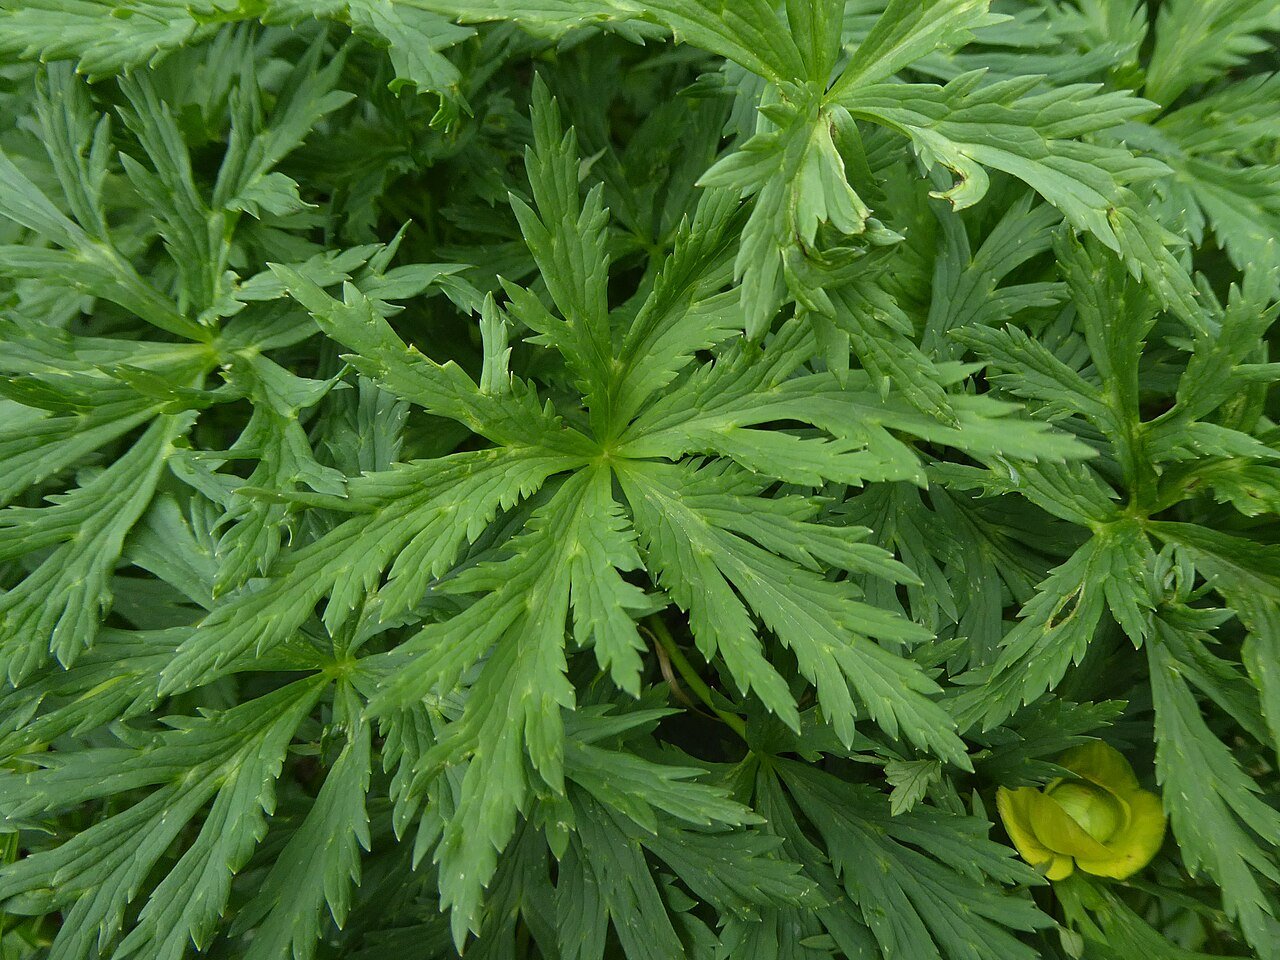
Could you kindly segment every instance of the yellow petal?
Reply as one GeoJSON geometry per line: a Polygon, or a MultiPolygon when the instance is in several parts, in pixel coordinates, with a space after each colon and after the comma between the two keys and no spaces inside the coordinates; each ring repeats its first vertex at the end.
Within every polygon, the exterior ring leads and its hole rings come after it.
{"type": "Polygon", "coordinates": [[[1166,826],[1166,820],[1159,797],[1147,791],[1137,790],[1127,797],[1131,810],[1131,820],[1128,830],[1119,833],[1106,844],[1107,855],[1101,858],[1077,857],[1077,863],[1081,870],[1096,875],[1119,879],[1124,879],[1138,872],[1152,860],[1162,845],[1166,826]]]}
{"type": "Polygon", "coordinates": [[[1071,771],[1081,778],[1089,781],[1117,795],[1127,795],[1139,789],[1138,782],[1130,764],[1120,752],[1102,741],[1095,741],[1069,750],[1057,761],[1059,765],[1071,771]]]}
{"type": "Polygon", "coordinates": [[[1012,789],[1001,787],[997,791],[996,799],[998,812],[1009,836],[1018,852],[1027,863],[1037,867],[1054,859],[1054,854],[1037,840],[1031,827],[1029,805],[1031,797],[1040,795],[1035,789],[1027,787],[1012,789]]]}
{"type": "Polygon", "coordinates": [[[1127,809],[1114,794],[1091,783],[1080,781],[1068,781],[1045,793],[1061,806],[1071,819],[1084,829],[1094,839],[1104,844],[1116,834],[1118,828],[1128,825],[1127,809]]]}
{"type": "Polygon", "coordinates": [[[1043,847],[1058,854],[1066,854],[1077,859],[1086,858],[1093,860],[1106,859],[1109,855],[1108,849],[1088,834],[1085,829],[1070,816],[1057,801],[1033,790],[1025,802],[1030,813],[1029,820],[1036,839],[1043,847]]]}
{"type": "Polygon", "coordinates": [[[1044,872],[1044,876],[1048,879],[1052,881],[1062,880],[1073,873],[1075,865],[1071,857],[1063,855],[1056,855],[1048,869],[1044,872]]]}

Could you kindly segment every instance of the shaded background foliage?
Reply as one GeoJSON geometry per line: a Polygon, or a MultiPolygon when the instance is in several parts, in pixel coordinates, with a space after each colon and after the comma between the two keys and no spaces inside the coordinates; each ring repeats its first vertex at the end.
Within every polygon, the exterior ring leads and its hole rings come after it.
{"type": "Polygon", "coordinates": [[[1278,8],[1268,0],[787,0],[538,0],[0,0],[0,709],[3,957],[292,957],[791,958],[1280,957],[1276,748],[1280,742],[1280,475],[1271,346],[1280,219],[1278,8]],[[1061,753],[1100,737],[1120,749],[1168,811],[1172,832],[1150,868],[1120,883],[1076,874],[1051,885],[1018,859],[993,821],[995,789],[1051,782],[1061,753]]]}

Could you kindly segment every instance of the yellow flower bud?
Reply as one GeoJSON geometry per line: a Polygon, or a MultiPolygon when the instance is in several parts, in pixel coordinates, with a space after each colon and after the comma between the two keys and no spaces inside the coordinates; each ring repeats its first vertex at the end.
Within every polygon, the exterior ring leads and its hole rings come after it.
{"type": "Polygon", "coordinates": [[[1157,853],[1163,841],[1166,819],[1158,796],[1139,787],[1130,763],[1117,751],[1100,740],[1068,751],[1057,762],[1079,779],[1055,779],[1042,790],[1029,787],[1014,789],[998,788],[997,807],[1009,835],[1022,858],[1052,880],[1064,879],[1077,868],[1090,874],[1124,880],[1146,866],[1157,853]]]}

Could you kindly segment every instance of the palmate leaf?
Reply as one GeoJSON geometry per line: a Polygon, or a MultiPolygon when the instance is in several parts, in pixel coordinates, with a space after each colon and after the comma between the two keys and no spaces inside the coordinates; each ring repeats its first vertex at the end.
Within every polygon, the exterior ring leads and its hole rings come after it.
{"type": "Polygon", "coordinates": [[[733,60],[762,76],[782,80],[803,76],[805,68],[804,56],[772,7],[764,0],[746,0],[742,4],[728,5],[716,0],[664,0],[642,3],[637,0],[541,0],[513,5],[494,0],[422,0],[423,6],[464,22],[515,20],[527,29],[556,36],[576,28],[596,24],[609,25],[636,39],[664,32],[652,28],[659,25],[680,39],[733,60]]]}
{"type": "Polygon", "coordinates": [[[188,416],[165,416],[157,419],[123,457],[76,490],[56,498],[55,505],[39,508],[12,506],[0,514],[0,558],[12,560],[45,547],[54,551],[16,585],[0,595],[0,656],[11,684],[19,683],[52,654],[68,666],[93,642],[104,614],[111,604],[109,577],[120,555],[125,536],[148,505],[173,444],[192,422],[188,416]]]}
{"type": "Polygon", "coordinates": [[[531,787],[525,756],[540,782],[555,792],[564,791],[564,731],[561,710],[574,707],[574,690],[566,679],[565,628],[571,610],[578,638],[592,637],[601,667],[612,666],[630,687],[639,664],[634,651],[641,647],[634,622],[621,611],[643,602],[643,593],[621,579],[613,567],[598,564],[633,563],[634,549],[609,502],[609,474],[596,468],[571,475],[530,518],[523,533],[508,545],[512,556],[471,567],[450,582],[449,591],[481,597],[455,618],[428,626],[391,654],[398,665],[371,706],[381,712],[419,700],[434,690],[448,691],[488,652],[488,656],[467,693],[465,710],[421,763],[428,770],[467,762],[455,813],[446,823],[435,857],[440,869],[442,903],[451,909],[455,940],[459,943],[477,926],[482,892],[496,868],[497,853],[513,835],[516,814],[531,787]]]}
{"type": "Polygon", "coordinates": [[[981,819],[944,814],[923,808],[891,817],[883,797],[792,760],[777,760],[777,771],[761,774],[767,780],[778,779],[820,836],[851,903],[886,956],[939,957],[969,960],[991,957],[1032,959],[1036,951],[1019,941],[1014,932],[1032,930],[1051,923],[1030,900],[1003,892],[999,885],[1038,883],[1038,875],[1009,856],[1008,849],[985,838],[989,826],[981,819]],[[994,884],[981,883],[982,876],[990,877],[994,884]]]}
{"type": "Polygon", "coordinates": [[[854,117],[885,125],[910,137],[925,165],[940,163],[956,173],[957,183],[940,194],[961,210],[985,196],[989,180],[984,166],[1018,177],[1061,211],[1073,227],[1091,234],[1122,257],[1129,269],[1149,283],[1164,304],[1191,325],[1197,322],[1196,294],[1189,277],[1170,252],[1179,239],[1145,213],[1128,185],[1164,175],[1168,169],[1157,161],[1136,157],[1124,148],[1090,143],[1076,138],[1117,125],[1153,110],[1150,104],[1126,94],[1102,94],[1095,85],[1077,85],[1035,93],[1040,78],[1028,77],[984,84],[981,72],[959,76],[944,86],[928,84],[879,84],[852,89],[835,100],[854,117]]]}
{"type": "Polygon", "coordinates": [[[345,358],[356,369],[401,397],[436,415],[456,420],[499,444],[557,443],[564,451],[585,450],[576,431],[564,430],[555,435],[559,422],[551,408],[541,406],[536,395],[522,383],[513,384],[511,391],[502,396],[481,393],[476,384],[456,363],[437,364],[400,340],[385,318],[375,310],[374,301],[349,282],[343,285],[344,301],[335,300],[314,282],[286,265],[271,264],[271,268],[295,299],[304,306],[326,333],[355,352],[345,358]]]}
{"type": "Polygon", "coordinates": [[[1238,919],[1247,938],[1263,959],[1276,956],[1280,923],[1274,915],[1272,892],[1280,877],[1273,851],[1280,845],[1280,815],[1259,797],[1260,788],[1240,765],[1230,749],[1207,727],[1196,699],[1161,634],[1169,626],[1159,626],[1157,635],[1161,641],[1148,644],[1157,737],[1156,766],[1174,831],[1188,869],[1206,869],[1222,887],[1224,904],[1229,914],[1238,919]]]}
{"type": "Polygon", "coordinates": [[[378,44],[386,46],[396,78],[390,87],[397,91],[406,87],[437,94],[448,104],[437,117],[447,121],[449,113],[467,108],[460,90],[461,76],[459,70],[443,52],[472,36],[474,31],[457,26],[419,6],[382,0],[353,0],[304,4],[295,4],[286,0],[278,4],[280,11],[274,19],[296,20],[306,15],[325,15],[349,22],[355,32],[367,35],[378,44]]]}
{"type": "Polygon", "coordinates": [[[973,350],[990,364],[989,381],[1012,395],[1043,402],[1045,412],[1055,416],[1082,415],[1097,423],[1107,422],[1110,414],[1097,385],[1086,380],[1042,343],[1014,326],[999,329],[974,326],[953,332],[952,338],[973,350]]]}
{"type": "Polygon", "coordinates": [[[1082,4],[1058,4],[1030,7],[1000,7],[1012,19],[976,32],[973,43],[953,52],[942,52],[916,62],[915,71],[947,80],[973,69],[987,69],[994,78],[1005,79],[1027,74],[1044,75],[1064,83],[1094,80],[1109,70],[1131,70],[1136,66],[1140,49],[1149,29],[1145,0],[1099,4],[1088,1],[1082,4]]]}
{"type": "Polygon", "coordinates": [[[1058,285],[1043,281],[999,286],[1000,282],[1049,248],[1047,231],[1061,216],[1050,204],[1033,204],[1035,194],[1027,193],[1009,208],[975,251],[961,218],[939,213],[939,253],[934,266],[932,298],[921,345],[926,352],[948,360],[958,356],[948,339],[974,327],[997,327],[1022,310],[1053,305],[1060,297],[1058,285]]]}
{"type": "Polygon", "coordinates": [[[742,214],[731,191],[709,189],[702,194],[692,219],[683,220],[652,290],[626,332],[616,358],[617,374],[611,383],[610,405],[618,424],[627,424],[652,397],[670,384],[693,360],[697,351],[715,347],[743,328],[735,313],[736,295],[719,291],[728,275],[742,214]]]}
{"type": "Polygon", "coordinates": [[[788,275],[783,262],[813,255],[818,227],[828,225],[834,232],[848,236],[866,233],[873,244],[890,238],[870,220],[871,209],[850,183],[846,162],[866,166],[853,116],[838,101],[847,90],[883,80],[935,49],[963,45],[971,30],[1003,19],[988,12],[989,0],[896,0],[888,5],[839,77],[826,87],[836,58],[818,54],[826,49],[810,35],[816,23],[823,24],[825,44],[839,43],[843,17],[834,11],[810,20],[801,3],[788,8],[792,28],[809,49],[809,72],[773,78],[793,81],[781,86],[782,100],[763,108],[770,125],[718,161],[699,181],[702,185],[732,188],[755,199],[735,263],[748,335],[759,338],[782,304],[784,283],[798,302],[805,299],[804,285],[788,275]]]}
{"type": "Polygon", "coordinates": [[[12,245],[0,246],[0,275],[60,280],[78,290],[112,301],[161,330],[195,340],[205,339],[205,333],[198,325],[181,314],[175,305],[142,278],[114,247],[97,241],[59,211],[52,202],[4,153],[0,152],[0,216],[24,226],[61,249],[52,249],[12,245]]]}
{"type": "MultiPolygon", "coordinates": [[[[907,582],[906,591],[909,608],[903,604],[897,584],[865,575],[860,581],[870,603],[885,609],[911,611],[912,618],[936,632],[944,619],[955,620],[958,615],[956,600],[966,595],[975,602],[983,601],[985,579],[976,568],[970,568],[968,574],[973,590],[955,591],[945,576],[944,565],[954,558],[958,546],[952,530],[942,525],[926,506],[917,487],[904,483],[873,485],[832,510],[844,521],[865,528],[874,543],[898,556],[916,580],[907,582]]],[[[930,491],[930,499],[937,500],[937,488],[930,491]]]]}
{"type": "Polygon", "coordinates": [[[990,13],[990,0],[891,0],[851,56],[849,64],[831,86],[830,94],[837,97],[850,90],[885,80],[916,61],[936,51],[949,51],[961,47],[972,38],[973,32],[1002,23],[1008,19],[1007,15],[990,13]]]}
{"type": "Polygon", "coordinates": [[[742,826],[759,820],[748,809],[728,799],[720,788],[685,781],[703,771],[642,761],[614,751],[569,743],[565,770],[577,787],[571,793],[574,833],[557,878],[558,939],[567,956],[596,960],[604,955],[606,926],[610,921],[629,960],[663,956],[682,957],[698,954],[681,944],[671,891],[659,889],[644,855],[645,850],[664,863],[693,894],[724,913],[752,921],[761,909],[808,902],[813,886],[798,874],[799,866],[777,856],[778,840],[742,826]],[[603,864],[624,863],[629,869],[614,872],[603,864]]]}
{"type": "Polygon", "coordinates": [[[179,960],[191,942],[206,943],[229,894],[233,874],[242,867],[265,828],[265,815],[272,806],[272,786],[296,727],[318,698],[323,685],[312,678],[158,736],[140,748],[104,747],[63,757],[50,755],[47,769],[24,775],[9,773],[0,781],[0,808],[7,817],[22,817],[27,811],[66,806],[136,788],[156,786],[145,798],[66,841],[0,870],[0,897],[46,892],[51,908],[66,910],[66,921],[50,953],[61,960],[101,956],[117,937],[128,905],[138,895],[148,875],[182,828],[213,799],[198,835],[151,894],[138,919],[119,944],[114,956],[141,955],[179,960]],[[114,770],[111,777],[101,777],[104,762],[114,770]]]}
{"type": "Polygon", "coordinates": [[[758,338],[767,328],[781,304],[784,285],[784,254],[794,245],[812,248],[820,225],[828,224],[841,234],[859,234],[865,231],[871,210],[848,183],[845,162],[835,143],[837,132],[850,136],[848,115],[842,112],[825,121],[796,106],[779,106],[773,114],[779,128],[758,134],[736,151],[725,156],[699,179],[700,187],[730,189],[743,196],[755,196],[735,262],[735,278],[739,281],[741,306],[745,314],[748,335],[758,338]]]}
{"type": "Polygon", "coordinates": [[[635,651],[644,647],[626,610],[645,606],[644,593],[616,574],[639,566],[633,536],[610,492],[608,472],[596,468],[577,471],[561,484],[549,501],[532,514],[522,535],[510,544],[514,556],[469,568],[443,587],[453,594],[480,593],[482,598],[453,620],[431,625],[396,650],[396,658],[411,657],[387,683],[379,702],[385,705],[408,705],[439,684],[446,690],[507,630],[531,628],[530,617],[564,626],[567,610],[572,606],[575,637],[585,646],[593,645],[602,668],[612,668],[622,687],[635,689],[639,664],[635,651]],[[528,612],[534,605],[520,598],[528,591],[547,593],[549,607],[528,612]],[[421,656],[434,648],[448,656],[421,656]]]}
{"type": "Polygon", "coordinates": [[[858,285],[848,285],[835,293],[833,300],[837,307],[836,324],[848,334],[852,350],[874,383],[894,385],[912,406],[952,427],[959,427],[960,422],[940,382],[944,379],[930,359],[903,335],[909,324],[905,317],[883,293],[871,294],[868,288],[858,289],[858,285]]]}
{"type": "Polygon", "coordinates": [[[759,357],[744,343],[730,348],[715,364],[702,367],[682,385],[650,405],[624,432],[620,452],[630,457],[677,457],[690,453],[711,453],[730,458],[751,470],[767,470],[782,480],[814,486],[826,478],[856,484],[869,475],[879,475],[886,470],[873,451],[861,450],[862,445],[834,443],[829,437],[802,438],[779,432],[748,429],[756,423],[784,418],[772,416],[770,405],[777,403],[778,389],[808,359],[814,344],[804,325],[794,321],[782,329],[759,357]]]}
{"type": "MultiPolygon", "coordinates": [[[[794,375],[816,348],[808,325],[795,320],[782,328],[758,358],[745,345],[725,354],[715,365],[703,367],[679,388],[650,406],[623,433],[621,452],[633,457],[678,457],[696,452],[730,457],[746,468],[799,484],[814,484],[826,479],[858,484],[871,480],[921,480],[919,457],[894,434],[903,433],[934,443],[956,447],[979,459],[1010,456],[1058,460],[1088,455],[1087,448],[1065,434],[1053,434],[1045,423],[1011,418],[1016,409],[986,396],[955,394],[946,398],[956,424],[946,424],[892,395],[886,397],[866,373],[855,371],[840,379],[830,373],[794,375]],[[828,436],[798,436],[781,431],[753,429],[756,425],[791,420],[812,424],[828,436]]],[[[944,384],[964,378],[965,369],[957,365],[936,370],[944,384]]]]}
{"type": "MultiPolygon", "coordinates": [[[[701,902],[710,904],[723,914],[753,916],[759,907],[803,902],[812,886],[797,875],[797,866],[769,856],[779,845],[775,839],[748,830],[699,831],[664,822],[652,833],[641,830],[611,810],[603,809],[587,799],[580,808],[575,801],[575,823],[582,838],[584,857],[601,864],[619,855],[619,845],[645,849],[667,865],[701,902]],[[613,838],[601,836],[606,830],[617,834],[613,838]]],[[[608,890],[604,903],[630,957],[653,957],[662,940],[648,942],[642,930],[655,922],[634,908],[623,889],[608,890]]],[[[624,883],[643,885],[636,870],[624,883]]],[[[591,870],[603,887],[622,885],[599,879],[600,870],[591,870]]],[[[643,857],[634,861],[639,870],[646,870],[643,857]]],[[[685,956],[684,950],[669,956],[685,956]]]]}
{"type": "Polygon", "coordinates": [[[37,76],[35,109],[45,141],[45,148],[57,174],[57,179],[75,220],[92,238],[105,239],[108,234],[103,193],[110,160],[109,153],[111,117],[96,115],[84,84],[80,83],[66,64],[51,65],[37,76]]]}
{"type": "Polygon", "coordinates": [[[827,856],[815,843],[788,795],[779,776],[763,766],[755,774],[753,804],[767,820],[767,829],[782,839],[782,854],[804,865],[804,875],[818,885],[817,896],[810,897],[810,909],[782,906],[763,911],[759,921],[747,922],[736,918],[730,921],[724,939],[725,947],[746,958],[767,960],[792,956],[804,956],[820,944],[823,933],[830,937],[829,951],[839,950],[852,960],[871,960],[881,954],[857,907],[849,902],[840,881],[827,856]]]}
{"type": "Polygon", "coordinates": [[[312,808],[292,836],[259,889],[256,900],[240,915],[246,925],[256,926],[245,960],[304,960],[315,955],[323,918],[319,915],[326,905],[336,925],[342,926],[349,910],[351,885],[360,883],[360,848],[369,849],[370,841],[366,800],[371,774],[372,752],[370,726],[354,712],[349,737],[330,770],[312,808]]]}
{"type": "Polygon", "coordinates": [[[1186,0],[1173,0],[1162,5],[1155,26],[1155,45],[1152,51],[1145,88],[1151,98],[1165,105],[1171,104],[1190,86],[1218,77],[1228,68],[1239,64],[1249,55],[1266,48],[1266,42],[1258,35],[1265,31],[1280,28],[1280,13],[1272,5],[1261,0],[1209,0],[1203,4],[1186,0]]]}
{"type": "MultiPolygon", "coordinates": [[[[0,489],[0,502],[7,503],[16,495],[57,475],[66,468],[146,422],[159,412],[155,403],[123,384],[114,384],[104,378],[91,395],[77,397],[79,409],[72,408],[73,401],[64,406],[52,396],[46,394],[46,411],[42,417],[34,405],[21,412],[28,417],[26,423],[16,419],[20,413],[15,409],[0,435],[0,455],[5,467],[4,485],[0,489]]],[[[18,386],[11,383],[0,385],[0,393],[17,394],[30,383],[18,386]]],[[[35,399],[28,394],[24,399],[35,399]]]]}
{"type": "Polygon", "coordinates": [[[165,245],[179,270],[177,304],[183,315],[199,314],[216,302],[229,255],[223,211],[211,209],[195,182],[189,151],[176,122],[145,73],[122,81],[122,88],[129,105],[121,110],[122,119],[141,145],[146,164],[127,153],[120,158],[126,174],[146,204],[154,210],[165,245]]]}
{"type": "Polygon", "coordinates": [[[18,686],[0,691],[0,955],[396,960],[405,957],[747,960],[949,960],[1274,954],[1280,837],[1271,801],[1280,714],[1279,433],[1273,423],[1277,102],[1267,4],[1129,0],[853,0],[0,0],[0,632],[18,686]],[[1061,755],[1108,727],[1140,763],[1153,752],[1173,835],[1147,871],[1122,883],[1042,882],[987,830],[992,791],[1056,781],[1061,755]]]}
{"type": "Polygon", "coordinates": [[[272,572],[272,578],[259,588],[249,586],[213,609],[166,668],[161,688],[165,691],[186,689],[206,681],[241,654],[252,650],[260,654],[287,640],[311,615],[315,602],[328,595],[324,622],[335,631],[373,593],[386,569],[390,568],[387,584],[380,593],[382,616],[390,620],[415,604],[430,580],[445,573],[464,545],[482,532],[498,510],[508,508],[536,490],[549,477],[576,464],[574,460],[535,448],[513,449],[500,448],[399,467],[349,482],[347,498],[321,502],[356,513],[321,539],[292,554],[272,572]]]}
{"type": "MultiPolygon", "coordinates": [[[[255,406],[244,430],[227,451],[227,458],[255,457],[259,463],[243,483],[246,487],[288,492],[300,483],[321,494],[343,495],[346,479],[340,472],[317,462],[299,419],[301,411],[315,406],[333,387],[336,380],[318,381],[296,377],[262,354],[236,358],[223,369],[223,378],[255,406]]],[[[285,505],[229,492],[221,501],[226,510],[219,523],[227,527],[216,548],[219,569],[215,579],[216,595],[242,585],[250,576],[264,574],[276,558],[282,538],[290,531],[285,505]]]]}
{"type": "MultiPolygon", "coordinates": [[[[0,430],[0,504],[6,504],[26,490],[51,479],[88,456],[151,420],[160,410],[160,405],[125,384],[102,375],[80,356],[90,344],[83,343],[76,349],[73,341],[50,344],[41,338],[24,336],[17,329],[0,325],[0,339],[7,357],[2,367],[6,378],[0,381],[0,396],[12,397],[26,409],[26,420],[15,413],[0,430]]],[[[155,345],[165,351],[167,345],[155,345]]]]}
{"type": "Polygon", "coordinates": [[[1215,955],[1185,949],[1171,942],[1123,901],[1103,885],[1093,883],[1077,872],[1067,883],[1057,887],[1069,923],[1087,942],[1089,951],[1099,951],[1100,957],[1143,956],[1158,960],[1206,960],[1215,955]]]}
{"type": "Polygon", "coordinates": [[[176,48],[191,39],[198,25],[188,12],[189,4],[175,0],[151,0],[134,8],[143,16],[140,26],[112,16],[118,5],[114,0],[42,0],[32,4],[12,2],[0,8],[0,46],[7,54],[46,59],[78,58],[83,72],[92,76],[111,76],[123,68],[148,62],[159,53],[176,48]]]}
{"type": "Polygon", "coordinates": [[[49,665],[15,690],[6,693],[0,716],[0,752],[8,757],[68,734],[79,735],[117,720],[127,720],[152,709],[157,705],[156,680],[179,642],[190,634],[186,627],[136,632],[105,628],[100,630],[93,647],[84,652],[69,669],[49,665]]]}
{"type": "Polygon", "coordinates": [[[1190,157],[1183,160],[1171,160],[1171,167],[1211,226],[1214,233],[1236,266],[1242,270],[1254,265],[1260,255],[1276,263],[1275,247],[1267,247],[1280,229],[1280,167],[1259,165],[1241,166],[1208,158],[1190,157]]]}
{"type": "Polygon", "coordinates": [[[313,133],[324,117],[348,103],[353,95],[335,88],[344,63],[342,55],[327,58],[323,39],[313,42],[294,65],[268,109],[256,77],[253,57],[246,57],[242,69],[246,75],[235,90],[228,147],[218,171],[210,202],[215,209],[243,210],[262,220],[264,213],[287,214],[306,206],[297,195],[298,184],[274,168],[313,133]]]}
{"type": "Polygon", "coordinates": [[[1280,624],[1280,549],[1190,524],[1161,523],[1153,526],[1153,531],[1158,538],[1177,547],[1226,601],[1249,632],[1243,650],[1243,660],[1258,691],[1274,748],[1280,752],[1280,672],[1276,668],[1276,654],[1280,653],[1277,629],[1280,624]]]}
{"type": "Polygon", "coordinates": [[[515,196],[510,199],[523,235],[562,319],[558,321],[523,291],[508,284],[514,314],[554,346],[581,381],[581,388],[589,402],[605,393],[602,375],[608,370],[611,345],[607,291],[609,260],[604,242],[608,212],[603,206],[603,186],[595,186],[581,206],[578,200],[578,152],[575,131],[562,132],[558,108],[540,79],[534,86],[531,116],[535,138],[525,160],[537,212],[515,196]]]}
{"type": "Polygon", "coordinates": [[[1218,84],[1193,100],[1189,100],[1175,109],[1165,111],[1155,123],[1156,129],[1172,138],[1189,156],[1227,157],[1246,157],[1251,149],[1277,139],[1274,122],[1280,106],[1275,95],[1280,88],[1280,74],[1262,72],[1227,83],[1218,84]]]}
{"type": "Polygon", "coordinates": [[[0,8],[0,52],[40,61],[75,60],[78,71],[95,79],[126,72],[132,67],[154,64],[175,50],[212,34],[220,23],[238,20],[268,20],[293,24],[317,17],[345,22],[387,48],[399,86],[410,85],[455,99],[458,95],[459,71],[442,53],[473,34],[426,10],[384,0],[272,0],[266,4],[226,4],[211,0],[192,3],[180,0],[132,0],[126,5],[117,0],[39,0],[35,4],[7,0],[0,8]],[[117,14],[127,9],[128,18],[117,14]]]}
{"type": "Polygon", "coordinates": [[[980,722],[988,729],[1008,717],[1024,703],[1029,703],[1059,683],[1071,664],[1080,662],[1094,636],[1103,612],[1108,610],[1137,646],[1147,634],[1146,620],[1152,601],[1131,586],[1151,564],[1154,553],[1145,533],[1135,524],[1120,521],[1105,525],[1101,530],[1037,587],[1036,596],[1023,606],[1021,622],[1003,638],[1001,652],[989,668],[980,668],[964,679],[977,685],[957,696],[953,709],[964,725],[980,722]]]}
{"type": "Polygon", "coordinates": [[[1147,447],[1153,459],[1170,463],[1161,476],[1161,503],[1179,502],[1193,495],[1197,487],[1207,487],[1220,502],[1230,501],[1242,514],[1253,515],[1267,512],[1275,447],[1216,421],[1233,422],[1220,414],[1259,391],[1259,385],[1246,371],[1261,370],[1264,382],[1273,379],[1265,367],[1250,365],[1248,361],[1259,356],[1260,343],[1280,310],[1273,285],[1274,274],[1262,267],[1247,271],[1240,286],[1231,288],[1225,307],[1213,312],[1218,327],[1215,333],[1203,332],[1193,340],[1187,364],[1178,380],[1173,407],[1150,424],[1147,447]]]}
{"type": "MultiPolygon", "coordinates": [[[[861,603],[851,584],[827,581],[791,560],[779,557],[736,535],[740,532],[761,536],[753,524],[735,515],[749,512],[750,500],[732,494],[750,490],[739,473],[718,469],[634,464],[618,471],[623,489],[636,514],[637,528],[663,583],[690,612],[693,631],[708,658],[719,649],[740,689],[754,689],[766,705],[794,726],[797,722],[795,707],[780,675],[763,657],[747,611],[752,610],[794,654],[802,674],[817,687],[819,699],[841,739],[851,744],[856,711],[850,687],[873,719],[892,736],[900,734],[962,767],[969,763],[945,713],[928,698],[938,689],[915,665],[870,641],[870,636],[895,645],[923,639],[928,635],[910,623],[861,603]]],[[[812,542],[808,549],[831,565],[861,568],[871,558],[865,555],[850,564],[849,551],[832,531],[825,542],[812,542]]],[[[885,573],[899,575],[895,567],[884,562],[885,573]]],[[[776,550],[783,540],[769,543],[776,550]]]]}

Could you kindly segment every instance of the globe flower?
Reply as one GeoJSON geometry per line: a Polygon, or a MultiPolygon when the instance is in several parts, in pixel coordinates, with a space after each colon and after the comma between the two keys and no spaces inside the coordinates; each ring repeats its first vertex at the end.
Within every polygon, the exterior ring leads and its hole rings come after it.
{"type": "Polygon", "coordinates": [[[1077,869],[1099,876],[1124,880],[1150,863],[1162,844],[1166,823],[1159,796],[1140,788],[1130,764],[1117,750],[1099,741],[1067,751],[1057,762],[1078,779],[1058,778],[1042,788],[998,788],[997,804],[1001,819],[1020,856],[1051,880],[1061,880],[1077,869]]]}

